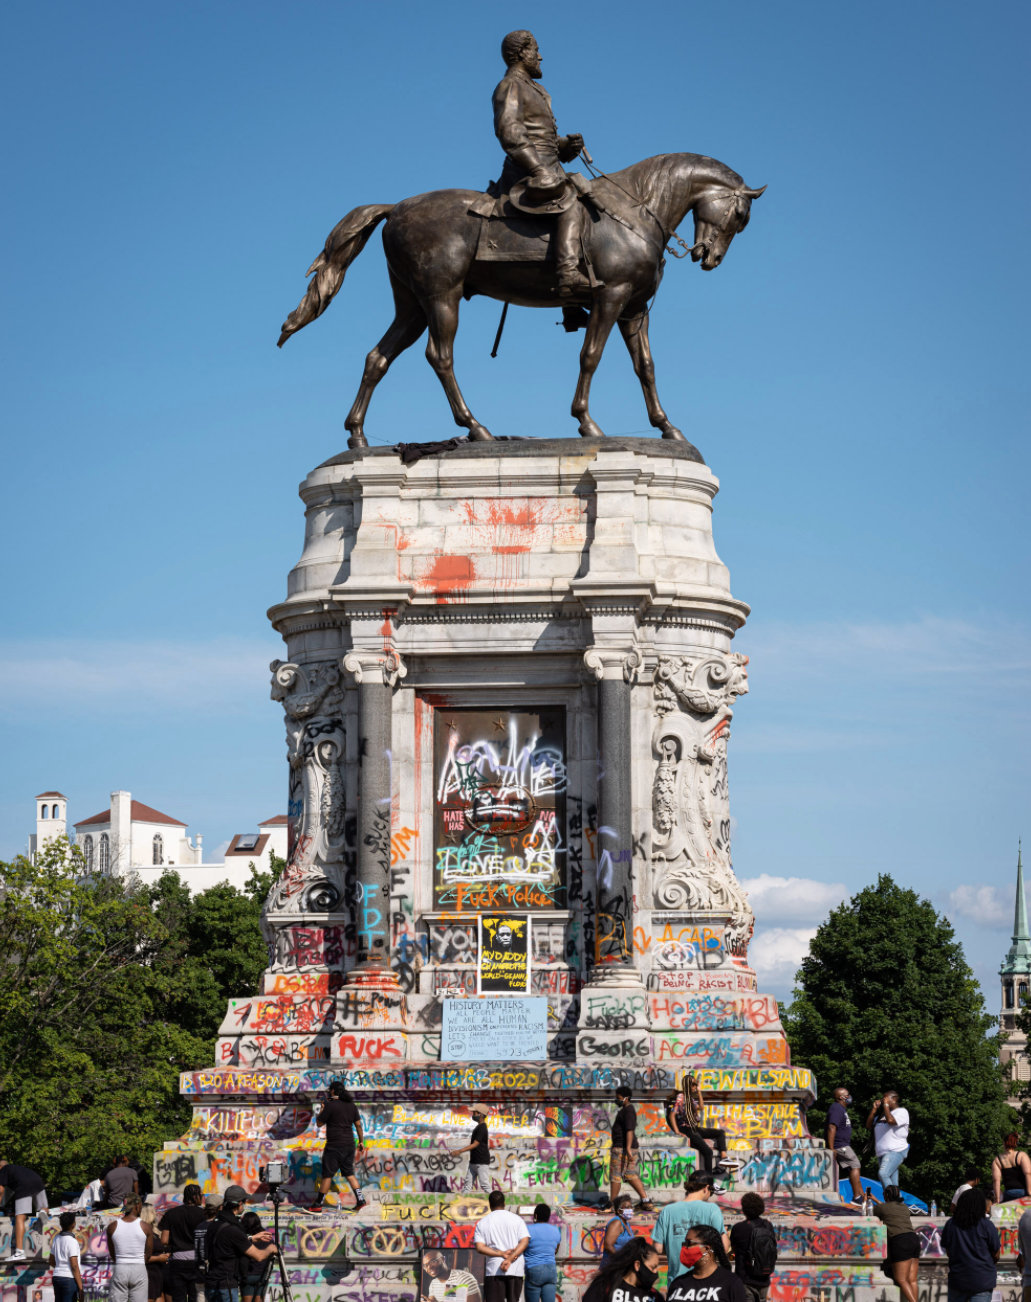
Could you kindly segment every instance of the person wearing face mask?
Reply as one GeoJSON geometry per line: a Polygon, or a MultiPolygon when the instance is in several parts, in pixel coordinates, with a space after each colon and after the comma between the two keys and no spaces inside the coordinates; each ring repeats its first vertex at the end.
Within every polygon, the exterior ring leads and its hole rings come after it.
{"type": "Polygon", "coordinates": [[[680,1262],[685,1273],[679,1274],[667,1293],[667,1302],[747,1302],[747,1293],[741,1279],[731,1270],[722,1235],[710,1226],[699,1224],[691,1226],[680,1254],[680,1262]]]}
{"type": "Polygon", "coordinates": [[[583,1295],[582,1302],[665,1302],[663,1295],[654,1288],[659,1273],[659,1254],[649,1241],[641,1237],[635,1237],[600,1268],[583,1295]]]}
{"type": "Polygon", "coordinates": [[[828,1110],[826,1121],[826,1145],[834,1154],[840,1171],[847,1173],[852,1191],[852,1202],[857,1205],[863,1202],[863,1190],[860,1177],[861,1161],[851,1146],[852,1128],[847,1106],[852,1103],[852,1096],[847,1088],[839,1087],[833,1091],[833,1101],[828,1110]]]}

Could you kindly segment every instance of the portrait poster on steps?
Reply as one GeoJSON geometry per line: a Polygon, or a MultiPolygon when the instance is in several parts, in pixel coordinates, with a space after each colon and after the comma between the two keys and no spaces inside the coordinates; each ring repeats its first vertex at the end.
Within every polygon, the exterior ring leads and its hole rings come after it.
{"type": "Polygon", "coordinates": [[[479,922],[479,994],[527,994],[529,989],[530,937],[531,918],[505,915],[481,915],[479,922]]]}
{"type": "Polygon", "coordinates": [[[435,1302],[483,1302],[486,1259],[473,1249],[435,1248],[422,1251],[420,1298],[435,1302]]]}

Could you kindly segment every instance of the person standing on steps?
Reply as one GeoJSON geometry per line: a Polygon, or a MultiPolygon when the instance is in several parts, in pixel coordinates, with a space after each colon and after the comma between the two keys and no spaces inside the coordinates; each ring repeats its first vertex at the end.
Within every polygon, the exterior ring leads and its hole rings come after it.
{"type": "Polygon", "coordinates": [[[520,1302],[525,1266],[523,1255],[531,1240],[525,1224],[519,1216],[505,1210],[505,1195],[499,1191],[492,1191],[488,1196],[489,1214],[476,1223],[474,1234],[474,1245],[477,1252],[486,1258],[485,1273],[485,1302],[520,1302]]]}
{"type": "Polygon", "coordinates": [[[606,1224],[603,1242],[601,1265],[605,1266],[611,1258],[636,1236],[630,1224],[633,1201],[630,1195],[622,1194],[614,1200],[612,1209],[614,1214],[606,1224]]]}
{"type": "Polygon", "coordinates": [[[713,1191],[713,1178],[705,1173],[694,1173],[685,1184],[686,1198],[683,1202],[666,1204],[660,1212],[651,1236],[652,1241],[662,1246],[668,1260],[668,1280],[670,1285],[685,1269],[680,1260],[680,1252],[687,1230],[696,1225],[708,1226],[722,1236],[724,1255],[729,1251],[730,1244],[724,1230],[724,1221],[721,1209],[716,1203],[710,1201],[713,1191]]]}
{"type": "Polygon", "coordinates": [[[867,1130],[874,1130],[876,1155],[879,1163],[879,1179],[883,1190],[891,1185],[900,1185],[896,1175],[909,1153],[909,1126],[910,1120],[908,1110],[900,1106],[900,1097],[897,1090],[889,1089],[881,1099],[875,1101],[869,1113],[866,1124],[867,1130]]]}
{"type": "Polygon", "coordinates": [[[142,1201],[138,1194],[129,1194],[124,1201],[124,1215],[108,1224],[106,1231],[109,1255],[113,1264],[109,1290],[109,1302],[148,1302],[148,1277],[147,1266],[152,1250],[152,1225],[141,1222],[142,1201]]]}
{"type": "Polygon", "coordinates": [[[998,1229],[986,1213],[987,1204],[984,1192],[978,1188],[971,1188],[960,1197],[954,1214],[941,1230],[940,1242],[949,1262],[947,1284],[949,1302],[989,1302],[997,1285],[997,1263],[1002,1248],[998,1229]]]}
{"type": "Polygon", "coordinates": [[[887,1239],[887,1254],[886,1261],[905,1302],[918,1302],[918,1271],[921,1246],[919,1237],[913,1229],[910,1211],[903,1201],[898,1186],[892,1185],[883,1190],[884,1200],[876,1203],[873,1209],[873,1215],[885,1224],[887,1239]]]}
{"type": "Polygon", "coordinates": [[[995,1203],[1010,1201],[1025,1197],[1031,1196],[1031,1159],[1026,1152],[1020,1150],[1019,1137],[1014,1131],[1005,1137],[1003,1152],[995,1157],[992,1164],[992,1174],[995,1203]]]}
{"type": "Polygon", "coordinates": [[[525,1302],[556,1302],[556,1292],[558,1280],[556,1257],[557,1250],[561,1243],[561,1234],[557,1226],[550,1224],[551,1209],[546,1203],[538,1203],[534,1209],[533,1221],[528,1227],[529,1243],[523,1255],[525,1270],[525,1302]]]}
{"type": "Polygon", "coordinates": [[[240,1285],[250,1267],[245,1259],[260,1263],[279,1252],[278,1244],[268,1241],[273,1237],[269,1231],[249,1236],[242,1228],[239,1217],[248,1196],[242,1186],[232,1185],[226,1189],[222,1209],[209,1227],[206,1244],[208,1266],[206,1282],[207,1302],[239,1302],[240,1285]]]}
{"type": "Polygon", "coordinates": [[[729,1237],[730,1247],[733,1252],[735,1273],[742,1281],[750,1302],[766,1302],[769,1287],[778,1256],[778,1247],[776,1233],[771,1223],[763,1217],[765,1203],[761,1196],[749,1191],[741,1197],[741,1211],[746,1219],[732,1226],[729,1237]]]}
{"type": "Polygon", "coordinates": [[[197,1302],[198,1272],[196,1262],[195,1238],[197,1227],[206,1221],[202,1191],[197,1183],[189,1183],[183,1189],[183,1203],[165,1213],[158,1225],[162,1246],[170,1253],[169,1272],[171,1302],[197,1302]]]}
{"type": "Polygon", "coordinates": [[[636,1133],[637,1119],[636,1110],[631,1103],[632,1093],[627,1087],[620,1087],[615,1091],[618,1110],[611,1130],[610,1173],[610,1203],[615,1204],[623,1179],[635,1190],[639,1198],[638,1212],[654,1212],[655,1208],[648,1199],[639,1174],[639,1147],[636,1133]]]}
{"type": "Polygon", "coordinates": [[[329,1099],[322,1107],[316,1119],[317,1127],[326,1127],[326,1145],[323,1154],[320,1183],[316,1197],[309,1210],[318,1213],[323,1212],[325,1195],[330,1189],[334,1175],[339,1172],[344,1176],[354,1193],[356,1201],[354,1212],[360,1210],[367,1205],[360,1192],[358,1181],[355,1175],[355,1161],[364,1157],[365,1147],[361,1117],[352,1096],[339,1081],[333,1081],[329,1087],[329,1099]],[[355,1141],[355,1129],[357,1133],[357,1145],[355,1141]]]}
{"type": "Polygon", "coordinates": [[[488,1113],[484,1105],[473,1104],[470,1110],[474,1123],[470,1143],[463,1147],[451,1150],[456,1156],[469,1152],[469,1164],[464,1185],[464,1192],[471,1192],[475,1187],[485,1193],[490,1194],[491,1184],[489,1172],[490,1156],[490,1139],[486,1121],[488,1113]]]}
{"type": "Polygon", "coordinates": [[[0,1202],[9,1199],[13,1205],[13,1251],[6,1260],[12,1262],[25,1261],[24,1238],[27,1221],[31,1216],[41,1217],[49,1214],[48,1198],[43,1179],[38,1173],[26,1167],[10,1163],[5,1159],[0,1159],[0,1202]]]}
{"type": "Polygon", "coordinates": [[[857,1205],[863,1202],[863,1189],[860,1176],[861,1162],[851,1145],[852,1139],[852,1125],[846,1106],[852,1103],[852,1096],[846,1087],[837,1087],[833,1093],[833,1100],[828,1110],[826,1121],[826,1146],[834,1155],[839,1171],[847,1173],[852,1191],[852,1202],[857,1205]]]}
{"type": "Polygon", "coordinates": [[[54,1302],[82,1302],[84,1295],[84,1287],[79,1264],[80,1245],[73,1231],[76,1217],[74,1212],[64,1212],[59,1217],[60,1231],[51,1244],[49,1264],[52,1268],[54,1302]]]}

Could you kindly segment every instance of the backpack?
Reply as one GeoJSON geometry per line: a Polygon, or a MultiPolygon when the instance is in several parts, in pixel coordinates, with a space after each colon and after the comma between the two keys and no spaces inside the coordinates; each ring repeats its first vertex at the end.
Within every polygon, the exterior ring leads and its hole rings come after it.
{"type": "Polygon", "coordinates": [[[778,1257],[778,1250],[776,1234],[769,1222],[759,1219],[751,1224],[751,1235],[744,1255],[747,1275],[754,1278],[771,1275],[775,1269],[778,1257]]]}

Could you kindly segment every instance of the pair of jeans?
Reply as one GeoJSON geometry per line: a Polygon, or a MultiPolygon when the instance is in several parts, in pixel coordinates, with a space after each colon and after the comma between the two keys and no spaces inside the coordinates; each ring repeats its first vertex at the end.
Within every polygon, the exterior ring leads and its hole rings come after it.
{"type": "Polygon", "coordinates": [[[239,1288],[235,1286],[231,1287],[224,1285],[214,1285],[208,1287],[206,1291],[207,1302],[240,1302],[240,1295],[239,1288]]]}
{"type": "Polygon", "coordinates": [[[555,1302],[557,1282],[557,1266],[553,1263],[548,1265],[525,1266],[525,1296],[526,1302],[555,1302]]]}
{"type": "Polygon", "coordinates": [[[991,1302],[992,1295],[992,1291],[976,1292],[967,1292],[957,1289],[950,1283],[947,1289],[947,1302],[991,1302]]]}
{"type": "Polygon", "coordinates": [[[891,1151],[879,1155],[879,1179],[882,1186],[882,1191],[892,1185],[898,1185],[895,1176],[908,1155],[909,1149],[908,1144],[903,1150],[891,1151]]]}
{"type": "Polygon", "coordinates": [[[52,1282],[55,1302],[76,1302],[78,1294],[78,1286],[74,1277],[62,1277],[52,1276],[52,1282]]]}
{"type": "Polygon", "coordinates": [[[695,1128],[687,1131],[687,1136],[691,1145],[698,1151],[701,1164],[706,1174],[712,1174],[713,1166],[712,1150],[706,1140],[710,1139],[714,1141],[718,1160],[727,1151],[725,1131],[721,1129],[705,1128],[695,1128]]]}
{"type": "Polygon", "coordinates": [[[492,1191],[488,1165],[477,1165],[470,1163],[465,1180],[464,1191],[469,1192],[476,1188],[488,1194],[492,1191]]]}

